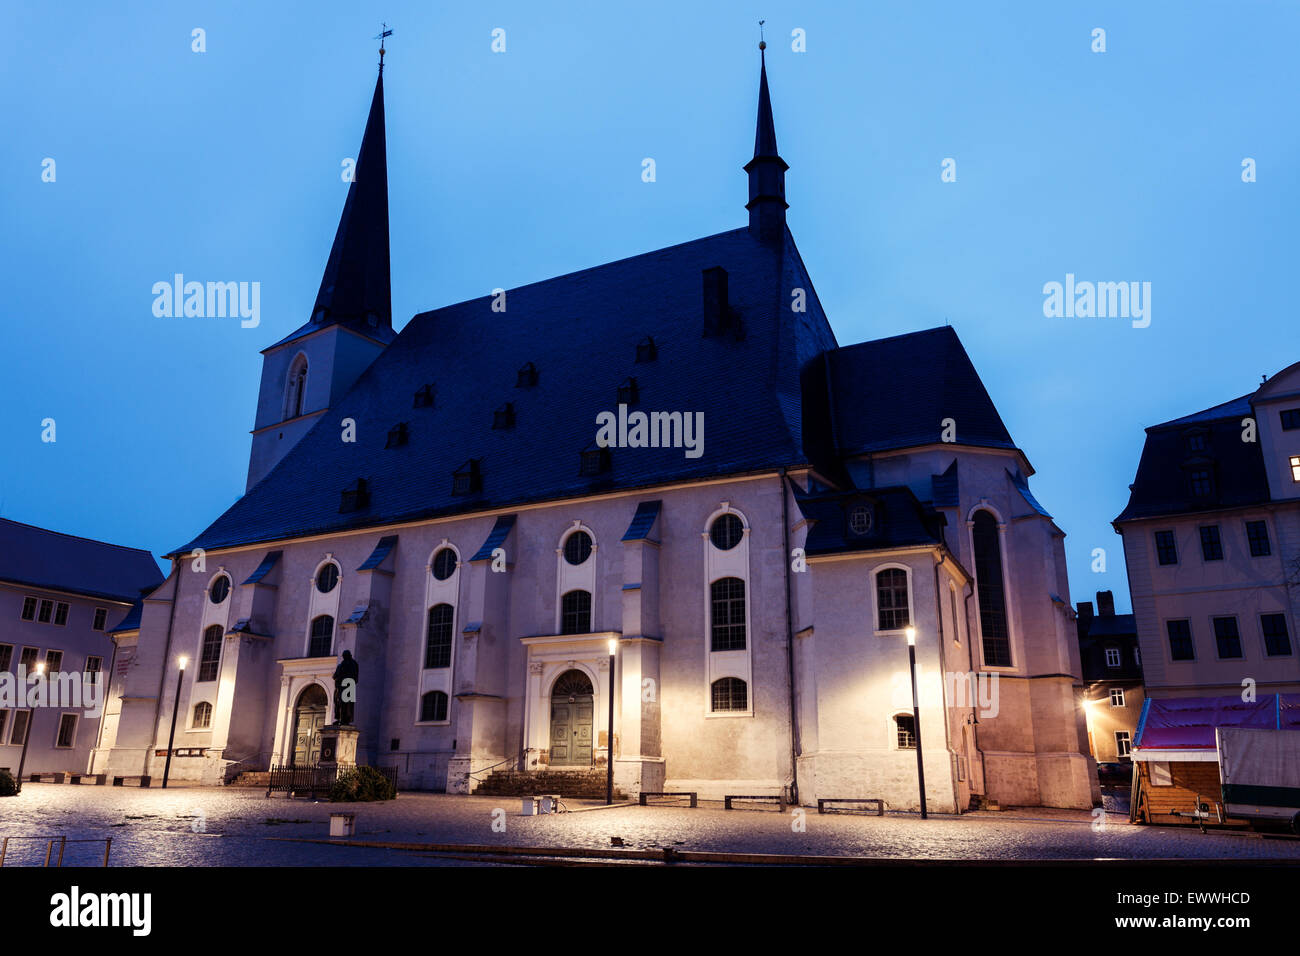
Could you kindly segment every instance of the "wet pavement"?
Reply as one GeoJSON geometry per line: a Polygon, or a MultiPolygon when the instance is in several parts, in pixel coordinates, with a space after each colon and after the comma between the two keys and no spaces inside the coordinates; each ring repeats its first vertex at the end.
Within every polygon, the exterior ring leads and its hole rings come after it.
{"type": "MultiPolygon", "coordinates": [[[[876,816],[766,810],[723,810],[721,805],[594,808],[599,804],[568,800],[572,813],[522,817],[519,799],[407,793],[388,803],[333,804],[245,789],[184,787],[148,790],[28,783],[19,797],[0,799],[0,837],[67,837],[64,865],[100,865],[106,837],[112,839],[110,866],[303,866],[446,865],[455,861],[407,850],[302,842],[327,838],[330,812],[356,813],[355,842],[610,849],[616,839],[629,849],[849,856],[885,859],[1002,860],[1124,859],[1300,860],[1300,840],[1240,833],[1129,825],[1126,815],[1036,808],[920,819],[907,813],[876,816]]],[[[40,865],[46,853],[46,840],[10,840],[5,865],[40,865]]]]}

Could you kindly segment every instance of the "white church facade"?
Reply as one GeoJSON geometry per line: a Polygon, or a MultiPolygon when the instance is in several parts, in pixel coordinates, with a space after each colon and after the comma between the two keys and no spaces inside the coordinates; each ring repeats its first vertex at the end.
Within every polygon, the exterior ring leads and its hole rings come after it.
{"type": "Polygon", "coordinates": [[[1081,672],[1060,530],[1028,489],[1033,467],[1011,439],[952,328],[839,347],[786,224],[785,163],[778,154],[764,68],[745,227],[506,292],[504,313],[487,297],[417,315],[398,333],[391,321],[382,72],[376,88],[357,168],[310,321],[266,350],[246,494],[204,532],[171,554],[172,574],[145,599],[138,631],[118,636],[131,650],[114,737],[104,743],[109,774],[161,774],[176,695],[180,693],[171,777],[214,783],[275,765],[315,763],[320,727],[335,720],[333,673],[344,649],[358,660],[359,761],[396,768],[401,787],[472,793],[495,771],[601,773],[612,758],[619,790],[784,795],[789,799],[882,798],[891,808],[917,807],[917,755],[907,634],[914,634],[927,803],[932,811],[963,811],[975,801],[1088,808],[1099,798],[1081,707],[1081,672]],[[628,421],[615,443],[597,437],[602,413],[628,421]],[[696,421],[699,455],[683,447],[696,421]]]}

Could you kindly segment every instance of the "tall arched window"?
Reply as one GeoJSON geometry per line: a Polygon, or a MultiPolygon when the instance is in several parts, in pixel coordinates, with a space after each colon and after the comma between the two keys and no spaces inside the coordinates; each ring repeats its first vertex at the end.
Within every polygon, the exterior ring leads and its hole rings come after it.
{"type": "Polygon", "coordinates": [[[745,650],[746,645],[745,612],[745,582],[738,578],[726,577],[713,582],[711,586],[711,651],[745,650]]]}
{"type": "Polygon", "coordinates": [[[453,627],[453,607],[443,602],[431,608],[428,613],[425,665],[425,669],[448,668],[451,662],[453,627]]]}
{"type": "Polygon", "coordinates": [[[305,410],[305,393],[308,365],[305,356],[299,355],[291,366],[286,388],[286,397],[284,418],[288,419],[301,416],[305,410]]]}
{"type": "Polygon", "coordinates": [[[561,634],[583,634],[591,632],[591,594],[583,590],[574,590],[563,595],[561,613],[561,634]]]}
{"type": "Polygon", "coordinates": [[[988,511],[980,510],[975,513],[972,523],[972,535],[984,662],[986,666],[1011,667],[1012,663],[999,536],[996,519],[988,511]]]}
{"type": "Polygon", "coordinates": [[[196,681],[202,682],[215,681],[218,675],[224,629],[221,625],[213,625],[208,627],[204,632],[196,681]]]}
{"type": "Polygon", "coordinates": [[[333,643],[334,621],[333,617],[329,615],[321,615],[314,619],[311,623],[308,657],[320,657],[329,656],[332,652],[333,643]]]}
{"type": "Polygon", "coordinates": [[[431,691],[423,695],[421,699],[421,714],[420,721],[425,722],[435,722],[447,720],[448,708],[448,695],[441,691],[431,691]]]}
{"type": "Polygon", "coordinates": [[[205,729],[210,727],[212,711],[212,705],[207,702],[200,702],[194,706],[192,727],[196,729],[205,729]]]}
{"type": "Polygon", "coordinates": [[[908,597],[907,572],[899,568],[887,568],[878,572],[876,576],[878,620],[878,631],[900,630],[911,625],[908,597]]]}

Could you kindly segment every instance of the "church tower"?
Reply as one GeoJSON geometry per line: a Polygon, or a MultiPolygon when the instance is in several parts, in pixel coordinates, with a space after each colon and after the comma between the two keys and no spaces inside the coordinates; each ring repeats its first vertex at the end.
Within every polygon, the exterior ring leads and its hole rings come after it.
{"type": "Polygon", "coordinates": [[[263,366],[246,489],[256,485],[339,399],[396,336],[392,328],[382,49],[379,73],[354,174],[309,322],[263,351],[263,366]]]}
{"type": "Polygon", "coordinates": [[[779,241],[784,233],[788,204],[785,198],[785,173],[789,167],[778,154],[773,117],[765,66],[765,42],[760,42],[760,86],[754,156],[744,167],[749,179],[749,198],[746,207],[749,212],[749,230],[752,235],[767,241],[779,241]]]}

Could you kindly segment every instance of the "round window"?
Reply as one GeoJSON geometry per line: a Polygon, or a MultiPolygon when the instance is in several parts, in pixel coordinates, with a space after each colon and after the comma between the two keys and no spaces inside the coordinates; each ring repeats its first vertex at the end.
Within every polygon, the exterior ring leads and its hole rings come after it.
{"type": "Polygon", "coordinates": [[[321,567],[316,576],[316,585],[319,592],[324,593],[330,593],[338,583],[339,573],[337,566],[332,563],[327,563],[321,567]]]}
{"type": "Polygon", "coordinates": [[[567,538],[564,545],[564,558],[571,565],[582,565],[590,556],[593,549],[592,540],[588,534],[582,531],[576,531],[567,538]]]}
{"type": "Polygon", "coordinates": [[[209,595],[211,602],[218,605],[224,602],[228,596],[230,591],[230,581],[227,576],[221,575],[213,581],[210,586],[209,595]]]}
{"type": "Polygon", "coordinates": [[[743,536],[743,524],[735,514],[725,513],[715,520],[710,531],[710,535],[713,545],[720,550],[730,550],[738,544],[743,536]]]}
{"type": "Polygon", "coordinates": [[[872,529],[874,518],[872,508],[868,505],[860,504],[852,507],[849,514],[849,526],[852,532],[857,535],[868,535],[872,529]]]}
{"type": "Polygon", "coordinates": [[[451,548],[443,548],[437,552],[434,558],[432,568],[434,577],[440,581],[447,580],[455,572],[457,565],[456,553],[451,548]]]}

